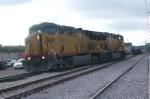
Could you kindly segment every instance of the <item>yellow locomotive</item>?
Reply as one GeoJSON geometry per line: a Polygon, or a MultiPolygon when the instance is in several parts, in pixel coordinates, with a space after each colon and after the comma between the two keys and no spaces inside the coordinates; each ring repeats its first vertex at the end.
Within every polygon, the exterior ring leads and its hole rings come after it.
{"type": "Polygon", "coordinates": [[[89,64],[96,63],[103,61],[107,61],[111,60],[120,59],[125,57],[125,53],[124,46],[123,36],[116,34],[105,32],[99,32],[87,30],[83,30],[82,28],[76,28],[68,26],[54,24],[54,23],[43,22],[43,23],[38,24],[34,25],[29,28],[29,35],[26,37],[25,42],[25,59],[26,60],[22,61],[24,69],[29,72],[36,72],[47,71],[53,68],[64,68],[73,66],[89,64]]]}

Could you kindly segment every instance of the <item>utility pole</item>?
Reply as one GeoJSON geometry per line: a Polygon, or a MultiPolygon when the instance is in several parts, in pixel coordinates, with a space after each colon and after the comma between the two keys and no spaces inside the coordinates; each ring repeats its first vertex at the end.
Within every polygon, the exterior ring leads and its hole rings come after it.
{"type": "MultiPolygon", "coordinates": [[[[118,38],[118,51],[119,49],[119,36],[118,38]]],[[[118,37],[119,35],[119,29],[118,31],[118,37]]]]}
{"type": "Polygon", "coordinates": [[[129,43],[128,37],[127,39],[127,43],[129,43]]]}
{"type": "Polygon", "coordinates": [[[20,45],[20,39],[19,41],[19,47],[20,45]]]}
{"type": "Polygon", "coordinates": [[[147,54],[146,43],[146,39],[145,41],[145,50],[147,54]]]}

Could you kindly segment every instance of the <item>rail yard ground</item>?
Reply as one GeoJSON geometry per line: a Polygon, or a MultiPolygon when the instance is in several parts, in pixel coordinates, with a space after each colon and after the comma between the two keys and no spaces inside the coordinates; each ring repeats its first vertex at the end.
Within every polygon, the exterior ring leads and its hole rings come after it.
{"type": "Polygon", "coordinates": [[[1,70],[0,73],[0,78],[4,77],[13,76],[11,75],[16,75],[24,73],[25,73],[27,72],[23,69],[20,69],[14,70],[14,68],[6,68],[6,70],[1,70]]]}
{"type": "MultiPolygon", "coordinates": [[[[110,66],[102,69],[95,72],[84,75],[71,80],[49,88],[43,90],[27,96],[23,99],[91,99],[94,94],[100,89],[113,79],[119,74],[130,65],[132,64],[145,55],[139,55],[137,56],[132,58],[110,66]]],[[[102,93],[99,95],[98,99],[148,99],[148,93],[149,87],[148,82],[149,76],[148,65],[149,60],[148,59],[149,55],[147,55],[142,59],[131,69],[122,76],[102,93]]],[[[3,88],[34,80],[35,80],[46,77],[56,75],[61,73],[59,72],[50,72],[48,73],[44,73],[36,76],[28,77],[25,79],[17,81],[1,83],[0,89],[3,88]]],[[[23,69],[15,70],[12,68],[8,68],[5,70],[0,71],[0,78],[18,74],[27,73],[23,69]]]]}

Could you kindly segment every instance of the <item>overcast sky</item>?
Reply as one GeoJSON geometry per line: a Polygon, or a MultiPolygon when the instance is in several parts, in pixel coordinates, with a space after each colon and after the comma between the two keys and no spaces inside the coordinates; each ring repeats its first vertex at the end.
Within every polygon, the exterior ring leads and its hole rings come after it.
{"type": "MultiPolygon", "coordinates": [[[[27,38],[28,33],[28,29],[31,25],[36,24],[43,22],[52,22],[57,24],[64,25],[72,26],[76,28],[81,28],[89,30],[105,32],[108,32],[118,34],[118,33],[124,36],[124,41],[127,42],[132,42],[133,45],[144,45],[146,40],[146,43],[150,43],[150,32],[148,32],[147,19],[146,15],[150,10],[150,1],[146,0],[147,4],[147,13],[146,11],[146,7],[145,0],[1,0],[0,3],[0,35],[1,33],[0,40],[0,44],[5,45],[24,45],[24,40],[26,36],[27,38]]],[[[150,12],[149,15],[150,17],[150,12]]]]}

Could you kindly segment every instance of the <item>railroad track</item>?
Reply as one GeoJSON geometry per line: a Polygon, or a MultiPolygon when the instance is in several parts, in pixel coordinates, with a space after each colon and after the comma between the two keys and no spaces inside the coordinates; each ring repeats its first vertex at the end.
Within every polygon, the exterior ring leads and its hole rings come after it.
{"type": "MultiPolygon", "coordinates": [[[[24,79],[27,77],[35,76],[41,74],[42,74],[42,72],[40,73],[24,73],[16,75],[9,76],[0,78],[0,83],[6,82],[10,82],[24,79]]],[[[130,56],[126,58],[125,59],[125,60],[129,58],[131,58],[135,56],[130,56]]],[[[103,64],[101,63],[97,65],[103,64]]],[[[104,61],[104,63],[105,63],[105,62],[104,61]]]]}
{"type": "MultiPolygon", "coordinates": [[[[25,83],[13,86],[2,89],[0,89],[0,93],[3,99],[12,99],[12,98],[14,99],[24,97],[31,94],[42,90],[48,87],[51,87],[56,85],[70,80],[86,74],[97,71],[103,68],[105,68],[116,63],[120,62],[121,61],[116,61],[118,62],[114,62],[106,65],[103,64],[103,66],[95,66],[95,65],[83,67],[75,70],[71,70],[71,71],[60,74],[53,76],[41,79],[38,80],[25,83]]],[[[97,65],[99,65],[98,63],[97,65]]]]}
{"type": "Polygon", "coordinates": [[[9,82],[12,81],[10,82],[14,81],[24,79],[24,78],[33,76],[41,74],[42,73],[21,73],[23,74],[14,75],[1,78],[0,79],[0,83],[7,82],[9,82]]]}
{"type": "Polygon", "coordinates": [[[100,94],[103,92],[115,82],[122,76],[131,69],[132,69],[132,67],[136,65],[139,61],[145,57],[144,55],[142,58],[141,58],[136,62],[127,68],[122,72],[113,80],[105,85],[96,92],[95,93],[92,97],[88,98],[91,99],[99,99],[100,94]]]}

